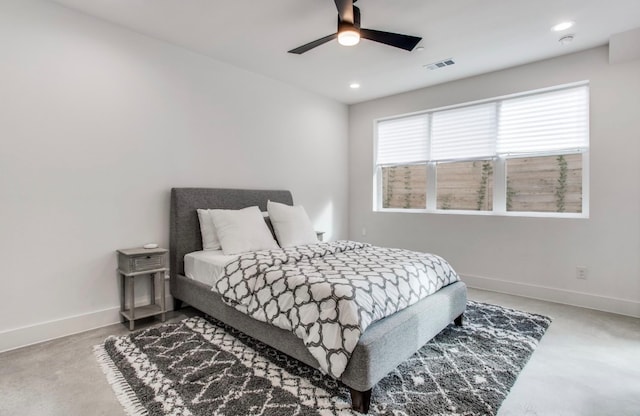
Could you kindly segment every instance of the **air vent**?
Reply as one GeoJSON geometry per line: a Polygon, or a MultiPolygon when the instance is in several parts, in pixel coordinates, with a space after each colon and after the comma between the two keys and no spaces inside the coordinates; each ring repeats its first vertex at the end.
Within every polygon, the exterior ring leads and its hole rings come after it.
{"type": "Polygon", "coordinates": [[[424,65],[422,66],[430,70],[434,70],[442,68],[449,66],[456,64],[455,63],[452,58],[450,58],[444,60],[424,65]]]}

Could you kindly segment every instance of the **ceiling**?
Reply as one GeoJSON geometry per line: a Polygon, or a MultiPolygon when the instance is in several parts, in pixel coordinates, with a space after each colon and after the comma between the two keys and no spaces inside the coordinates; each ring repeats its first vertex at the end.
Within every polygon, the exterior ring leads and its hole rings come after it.
{"type": "Polygon", "coordinates": [[[357,4],[362,13],[362,27],[421,36],[424,50],[410,52],[365,40],[353,47],[343,47],[334,40],[300,56],[286,53],[291,49],[336,31],[337,12],[333,0],[271,0],[267,1],[177,0],[53,0],[60,4],[248,70],[289,83],[348,104],[359,102],[569,53],[606,44],[610,35],[640,27],[640,0],[360,0],[357,4]],[[453,57],[455,65],[435,70],[424,68],[426,64],[453,57]],[[551,26],[565,20],[575,20],[575,27],[560,33],[550,31],[551,26]],[[565,46],[558,41],[563,34],[575,34],[575,40],[565,46]],[[356,90],[348,88],[353,81],[362,85],[356,90]]]}

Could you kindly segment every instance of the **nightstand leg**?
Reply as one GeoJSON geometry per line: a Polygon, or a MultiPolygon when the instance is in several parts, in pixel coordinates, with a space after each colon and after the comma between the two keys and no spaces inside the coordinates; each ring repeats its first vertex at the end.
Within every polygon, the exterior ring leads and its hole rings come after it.
{"type": "Polygon", "coordinates": [[[166,304],[165,297],[165,285],[166,287],[164,272],[159,272],[158,271],[160,288],[161,288],[160,293],[161,297],[160,302],[162,312],[161,317],[162,322],[166,321],[165,320],[166,307],[165,302],[166,304]]]}
{"type": "Polygon", "coordinates": [[[151,287],[150,291],[151,293],[151,297],[150,304],[154,305],[155,303],[156,305],[156,283],[155,285],[156,277],[156,273],[151,273],[153,274],[150,274],[151,283],[151,287]]]}
{"type": "Polygon", "coordinates": [[[134,280],[133,276],[129,276],[128,278],[129,294],[129,313],[130,315],[129,328],[131,332],[134,329],[135,313],[135,308],[134,285],[134,280]]]}
{"type": "MultiPolygon", "coordinates": [[[[124,313],[125,307],[126,286],[125,282],[126,278],[122,273],[118,273],[118,274],[120,281],[121,290],[120,295],[120,311],[124,313]]],[[[125,322],[125,319],[121,312],[120,317],[120,321],[121,323],[125,322]]]]}

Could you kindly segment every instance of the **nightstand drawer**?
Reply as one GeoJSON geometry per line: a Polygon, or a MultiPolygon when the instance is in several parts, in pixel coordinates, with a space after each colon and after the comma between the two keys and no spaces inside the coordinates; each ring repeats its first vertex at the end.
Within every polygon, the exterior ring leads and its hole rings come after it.
{"type": "Polygon", "coordinates": [[[142,271],[155,269],[164,267],[164,255],[155,255],[151,256],[137,257],[130,258],[131,271],[142,271]]]}

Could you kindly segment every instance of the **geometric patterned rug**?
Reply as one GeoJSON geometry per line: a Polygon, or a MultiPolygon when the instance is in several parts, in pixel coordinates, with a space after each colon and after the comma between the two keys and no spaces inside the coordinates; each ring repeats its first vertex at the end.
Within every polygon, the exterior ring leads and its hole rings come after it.
{"type": "MultiPolygon", "coordinates": [[[[350,409],[349,389],[332,378],[211,318],[191,317],[177,323],[165,324],[118,337],[109,337],[104,344],[95,347],[95,354],[126,413],[130,415],[350,415],[360,415],[350,409]]],[[[516,379],[551,322],[548,317],[470,301],[466,307],[464,327],[449,326],[375,386],[372,393],[370,415],[495,415],[516,379]]]]}

